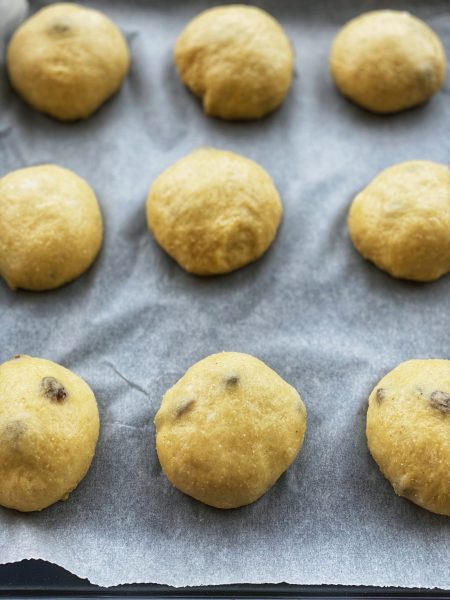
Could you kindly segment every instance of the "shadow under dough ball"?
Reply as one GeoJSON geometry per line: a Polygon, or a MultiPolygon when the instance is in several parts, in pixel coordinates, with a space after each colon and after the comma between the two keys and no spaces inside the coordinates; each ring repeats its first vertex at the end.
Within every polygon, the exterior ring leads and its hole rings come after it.
{"type": "Polygon", "coordinates": [[[175,487],[205,504],[224,509],[236,508],[256,501],[271,487],[294,460],[302,446],[306,427],[306,409],[297,391],[261,361],[249,355],[235,352],[225,352],[209,356],[193,365],[179,381],[164,395],[161,406],[155,417],[157,453],[164,472],[175,487]]]}
{"type": "Polygon", "coordinates": [[[73,120],[87,118],[119,88],[128,70],[130,60],[128,47],[124,37],[117,27],[101,12],[74,4],[58,3],[42,9],[26,21],[15,33],[9,45],[7,55],[7,67],[12,86],[33,107],[60,120],[73,120]]]}
{"type": "Polygon", "coordinates": [[[370,451],[385,477],[391,482],[396,493],[432,512],[450,516],[450,360],[430,359],[428,360],[412,360],[402,363],[381,379],[369,397],[366,433],[370,451]]]}
{"type": "Polygon", "coordinates": [[[337,35],[333,43],[330,58],[331,75],[342,94],[357,104],[371,111],[381,113],[390,113],[400,111],[423,103],[442,87],[445,78],[446,68],[445,51],[439,38],[423,21],[406,12],[390,10],[379,10],[365,13],[346,24],[337,35]]]}
{"type": "Polygon", "coordinates": [[[395,277],[419,281],[430,281],[438,278],[450,271],[450,168],[444,165],[426,161],[408,161],[383,170],[354,200],[349,211],[348,224],[350,236],[356,248],[364,257],[395,277]]]}
{"type": "Polygon", "coordinates": [[[0,365],[0,505],[25,512],[41,510],[60,500],[66,500],[88,471],[94,455],[99,433],[99,416],[95,396],[87,384],[79,377],[67,369],[49,360],[20,355],[0,365]]]}
{"type": "Polygon", "coordinates": [[[210,275],[226,273],[239,268],[259,258],[267,250],[275,236],[282,216],[282,205],[277,191],[270,177],[261,167],[251,160],[234,153],[208,148],[195,151],[178,161],[161,174],[152,185],[147,200],[147,217],[149,227],[161,247],[187,271],[199,275],[210,275]]]}
{"type": "Polygon", "coordinates": [[[177,40],[175,48],[175,61],[179,75],[184,84],[197,96],[202,98],[204,110],[206,114],[224,119],[235,120],[257,119],[274,110],[285,98],[292,82],[294,58],[292,47],[281,25],[265,11],[256,7],[240,5],[230,5],[206,10],[190,21],[177,40]]]}
{"type": "Polygon", "coordinates": [[[54,165],[42,165],[13,171],[0,179],[0,273],[11,289],[21,288],[36,291],[49,290],[60,286],[76,278],[89,268],[100,250],[103,233],[102,217],[95,194],[85,181],[70,170],[54,165]]]}

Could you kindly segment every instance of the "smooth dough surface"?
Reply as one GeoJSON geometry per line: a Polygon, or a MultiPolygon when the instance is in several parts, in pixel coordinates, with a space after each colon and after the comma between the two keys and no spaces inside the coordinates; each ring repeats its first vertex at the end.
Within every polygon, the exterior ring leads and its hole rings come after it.
{"type": "Polygon", "coordinates": [[[332,76],[338,88],[345,96],[366,109],[381,113],[397,112],[420,104],[426,101],[443,85],[446,71],[446,60],[444,48],[438,36],[421,20],[406,12],[390,10],[379,10],[366,13],[352,20],[343,27],[334,40],[330,57],[330,67],[332,76]]]}
{"type": "Polygon", "coordinates": [[[366,432],[370,452],[385,476],[392,484],[396,493],[433,512],[450,516],[450,360],[429,359],[427,360],[413,360],[402,363],[381,379],[369,397],[366,432]]]}
{"type": "Polygon", "coordinates": [[[43,8],[25,22],[15,33],[8,47],[7,63],[10,80],[17,92],[33,107],[60,120],[74,120],[88,117],[119,88],[128,70],[130,59],[127,43],[118,28],[101,12],[74,4],[59,3],[43,8]]]}
{"type": "Polygon", "coordinates": [[[261,361],[247,354],[224,352],[209,356],[195,364],[165,395],[155,419],[157,453],[165,474],[176,488],[206,504],[223,509],[234,508],[254,502],[271,487],[294,460],[302,445],[306,427],[306,409],[297,391],[261,361]]]}
{"type": "Polygon", "coordinates": [[[292,81],[294,57],[290,42],[280,24],[266,12],[259,8],[238,4],[208,9],[190,21],[177,40],[175,48],[175,61],[180,78],[193,93],[202,99],[204,111],[209,115],[232,120],[257,119],[275,109],[285,99],[292,81]]]}
{"type": "Polygon", "coordinates": [[[275,237],[282,216],[282,207],[279,195],[269,175],[256,163],[244,157],[230,152],[206,148],[197,150],[178,161],[159,176],[152,185],[147,200],[147,213],[148,225],[161,247],[187,271],[199,275],[211,275],[225,273],[239,268],[259,258],[267,249],[275,237]]]}
{"type": "Polygon", "coordinates": [[[56,288],[78,277],[92,264],[101,246],[103,230],[101,214],[97,200],[92,190],[86,182],[70,170],[54,165],[43,165],[16,170],[0,179],[0,274],[12,289],[20,288],[37,291],[56,288]]]}
{"type": "Polygon", "coordinates": [[[67,369],[49,360],[21,355],[0,365],[0,505],[26,512],[40,510],[60,500],[65,500],[84,477],[93,459],[99,432],[99,418],[96,400],[92,391],[82,379],[67,369]]]}
{"type": "Polygon", "coordinates": [[[409,161],[386,169],[379,174],[353,201],[349,214],[348,223],[350,236],[356,248],[364,257],[395,277],[421,281],[435,280],[450,270],[450,167],[426,161],[409,161]]]}

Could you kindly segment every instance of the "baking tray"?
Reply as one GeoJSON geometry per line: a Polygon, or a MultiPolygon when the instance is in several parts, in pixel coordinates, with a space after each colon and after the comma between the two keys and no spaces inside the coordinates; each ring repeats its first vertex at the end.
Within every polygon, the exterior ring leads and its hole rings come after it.
{"type": "Polygon", "coordinates": [[[431,590],[347,586],[305,586],[281,584],[214,586],[183,588],[173,588],[166,586],[147,584],[125,585],[107,589],[95,586],[79,578],[58,566],[37,560],[29,560],[17,563],[0,566],[0,598],[12,598],[16,599],[33,597],[40,598],[110,598],[123,599],[132,597],[156,600],[160,598],[195,599],[219,598],[254,599],[300,598],[304,600],[323,599],[327,600],[348,598],[369,600],[426,598],[430,600],[450,600],[450,592],[435,589],[431,590]]]}
{"type": "MultiPolygon", "coordinates": [[[[307,177],[312,171],[307,172],[304,163],[299,160],[300,175],[306,179],[306,187],[301,187],[302,213],[296,213],[297,207],[293,202],[293,192],[283,180],[283,171],[275,168],[284,162],[283,150],[273,146],[273,156],[264,163],[265,157],[259,157],[260,149],[266,144],[283,142],[283,135],[292,131],[291,124],[296,104],[306,100],[308,87],[315,86],[312,93],[323,108],[326,128],[326,110],[331,104],[340,110],[343,123],[355,121],[373,136],[374,144],[392,131],[394,137],[401,131],[411,130],[411,136],[400,141],[396,158],[398,162],[414,157],[413,144],[423,129],[414,127],[417,116],[421,115],[422,124],[431,123],[436,111],[432,108],[445,100],[445,90],[428,106],[396,116],[383,118],[369,114],[348,103],[335,92],[324,70],[317,80],[308,80],[307,55],[299,53],[299,67],[297,83],[281,109],[260,123],[232,124],[209,120],[201,114],[201,109],[196,100],[188,95],[175,77],[169,46],[163,58],[166,71],[161,70],[161,90],[149,89],[143,87],[156,75],[151,73],[145,81],[138,78],[143,69],[136,69],[131,75],[119,97],[106,104],[90,121],[73,125],[61,125],[36,113],[11,95],[11,102],[24,123],[29,119],[32,126],[28,132],[33,150],[41,142],[39,159],[58,161],[58,146],[64,151],[66,141],[88,132],[93,124],[102,125],[109,136],[112,117],[121,106],[128,107],[135,91],[148,92],[150,100],[163,102],[180,94],[184,94],[179,106],[187,110],[185,120],[205,124],[211,136],[196,135],[191,147],[210,142],[213,146],[227,148],[254,158],[263,164],[282,186],[286,195],[287,211],[279,238],[263,260],[235,274],[223,279],[218,278],[207,282],[194,280],[183,273],[161,252],[154,245],[145,229],[143,218],[143,204],[146,190],[153,176],[157,175],[161,168],[153,165],[136,168],[129,176],[134,177],[140,189],[130,190],[129,201],[136,203],[136,215],[125,223],[125,230],[113,231],[113,227],[117,225],[112,214],[113,205],[106,208],[107,195],[102,193],[102,159],[86,144],[72,162],[65,164],[86,177],[100,193],[100,200],[106,203],[104,216],[108,219],[106,244],[98,262],[86,276],[73,284],[49,295],[49,303],[58,296],[73,306],[70,296],[76,297],[85,286],[103,282],[106,269],[111,262],[111,238],[127,237],[128,249],[133,238],[137,237],[148,262],[147,285],[152,282],[150,271],[163,273],[174,282],[172,291],[179,294],[186,290],[194,296],[193,287],[198,298],[213,302],[220,297],[221,285],[228,287],[227,291],[235,300],[237,290],[244,285],[247,279],[265,280],[268,286],[272,286],[277,257],[293,255],[296,248],[292,232],[293,220],[300,230],[294,232],[302,240],[312,244],[312,235],[308,239],[307,222],[307,204],[315,201],[314,193],[318,182],[307,177]],[[262,131],[262,127],[267,128],[267,136],[262,131]],[[89,164],[95,165],[91,172],[89,164]]],[[[34,597],[38,595],[52,597],[128,597],[133,595],[144,597],[300,597],[304,598],[323,597],[406,597],[449,598],[449,592],[442,591],[390,588],[331,586],[307,586],[276,584],[264,585],[234,585],[210,587],[171,588],[157,585],[127,585],[114,588],[100,588],[80,579],[57,566],[39,561],[25,561],[20,563],[0,566],[0,594],[4,597],[34,597]]],[[[407,300],[414,311],[422,307],[421,299],[429,294],[443,294],[449,281],[423,286],[394,281],[364,262],[350,247],[344,225],[346,205],[357,190],[368,181],[366,173],[361,173],[355,160],[351,185],[347,186],[340,172],[333,175],[336,194],[342,198],[342,206],[334,207],[331,201],[327,208],[325,200],[333,200],[325,185],[320,191],[324,211],[328,210],[320,236],[326,247],[319,247],[315,258],[327,257],[323,279],[327,284],[335,266],[334,242],[338,242],[340,248],[348,248],[347,271],[349,289],[353,289],[353,272],[359,270],[360,293],[365,284],[374,296],[385,288],[392,296],[389,301],[407,300]],[[327,239],[327,232],[335,233],[338,238],[327,239]],[[417,306],[413,303],[412,298],[417,299],[417,306]]],[[[416,0],[378,3],[371,0],[360,0],[358,12],[377,8],[407,8],[425,18],[432,16],[433,9],[416,0]]],[[[355,0],[338,2],[322,1],[323,11],[330,14],[333,33],[349,18],[358,14],[350,8],[356,4],[355,0]],[[334,5],[342,7],[342,13],[333,17],[334,5]]],[[[17,297],[8,292],[5,296],[10,304],[18,297],[22,308],[28,306],[31,312],[36,310],[35,316],[42,324],[49,317],[44,295],[38,297],[20,292],[17,297]]],[[[388,368],[394,366],[398,356],[394,352],[370,368],[370,374],[359,386],[356,393],[363,401],[368,397],[364,394],[388,368]]],[[[380,500],[384,497],[394,503],[394,496],[390,487],[376,470],[376,484],[380,489],[380,500]]],[[[391,159],[378,155],[375,160],[362,152],[362,160],[370,160],[371,173],[375,175],[391,159]]],[[[171,150],[176,141],[175,137],[165,136],[164,141],[166,167],[179,155],[171,150]]],[[[267,361],[272,366],[283,366],[283,352],[279,349],[267,352],[267,361]]],[[[252,353],[252,347],[220,347],[224,339],[218,335],[208,350],[215,351],[225,349],[248,350],[252,353]]],[[[423,158],[443,160],[425,141],[423,158]]],[[[307,19],[317,3],[302,1],[299,6],[307,19]]],[[[61,362],[65,362],[69,368],[76,362],[76,353],[61,353],[61,362]],[[69,364],[62,359],[67,356],[71,357],[69,364]]],[[[22,157],[11,155],[7,166],[12,169],[21,166],[22,157]]],[[[263,0],[252,4],[258,4],[276,15],[275,3],[263,0]]],[[[309,153],[317,155],[319,166],[322,156],[321,148],[313,144],[309,153]]],[[[306,281],[302,292],[312,305],[317,298],[311,297],[306,281]]],[[[24,335],[23,351],[29,351],[34,342],[24,335]]],[[[194,362],[186,352],[181,363],[187,367],[194,362]]],[[[303,106],[302,126],[307,125],[308,115],[307,106],[303,106]]],[[[185,12],[195,14],[197,4],[183,6],[185,12]]],[[[204,354],[210,353],[200,344],[201,336],[194,336],[204,354]]],[[[308,50],[309,46],[300,39],[300,49],[308,50]]],[[[323,357],[317,356],[317,364],[323,369],[323,357]]],[[[326,49],[322,47],[323,65],[326,65],[326,49]]],[[[441,324],[432,330],[434,336],[441,331],[441,324]]],[[[159,133],[158,124],[152,123],[152,131],[159,133]]],[[[396,342],[399,349],[402,345],[403,339],[401,335],[396,342]]],[[[183,4],[179,2],[169,8],[173,11],[183,4]]],[[[283,21],[286,26],[290,16],[288,10],[283,21]]],[[[347,314],[343,314],[343,325],[351,317],[347,314]]],[[[411,520],[416,510],[410,506],[411,520]]],[[[161,393],[166,384],[168,380],[161,383],[161,393]]],[[[173,361],[179,370],[180,360],[173,361]]],[[[361,413],[354,418],[362,422],[361,413]]],[[[271,495],[279,493],[281,489],[275,489],[271,495]]],[[[311,135],[311,129],[302,132],[311,135]]],[[[402,358],[409,358],[402,351],[402,358]]],[[[447,566],[444,558],[442,569],[447,566]]],[[[145,6],[146,2],[141,0],[140,5],[145,6]]],[[[253,352],[263,358],[261,352],[253,352]]],[[[221,2],[210,2],[211,6],[221,2]]],[[[130,38],[133,43],[140,40],[130,38]]],[[[427,322],[427,314],[422,317],[427,322]]],[[[47,556],[49,560],[58,560],[47,556]]]]}

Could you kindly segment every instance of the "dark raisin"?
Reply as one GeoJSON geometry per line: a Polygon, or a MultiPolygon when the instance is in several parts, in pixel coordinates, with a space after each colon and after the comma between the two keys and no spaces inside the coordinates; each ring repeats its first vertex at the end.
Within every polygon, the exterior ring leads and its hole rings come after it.
{"type": "Polygon", "coordinates": [[[239,381],[239,376],[235,375],[230,375],[232,376],[228,376],[225,380],[226,385],[232,387],[238,385],[239,381]]]}
{"type": "Polygon", "coordinates": [[[409,487],[399,487],[397,486],[396,490],[395,490],[398,495],[404,498],[409,500],[414,501],[415,493],[413,489],[409,487]]]}
{"type": "Polygon", "coordinates": [[[435,78],[435,72],[431,65],[427,64],[423,64],[425,65],[421,65],[416,74],[417,78],[417,82],[419,86],[425,86],[427,87],[434,82],[435,78]]]}
{"type": "Polygon", "coordinates": [[[178,418],[191,409],[195,403],[195,399],[192,399],[181,403],[176,410],[176,412],[175,417],[178,418]]]}
{"type": "Polygon", "coordinates": [[[376,399],[379,404],[381,404],[385,398],[386,396],[386,390],[383,388],[378,388],[376,392],[376,399]]]}
{"type": "Polygon", "coordinates": [[[59,34],[64,33],[70,30],[70,26],[68,24],[61,22],[56,22],[58,23],[54,23],[52,27],[52,31],[59,34]]]}
{"type": "Polygon", "coordinates": [[[433,392],[430,397],[430,403],[432,407],[439,410],[443,413],[450,413],[450,394],[439,390],[433,392]]]}
{"type": "Polygon", "coordinates": [[[42,386],[44,395],[48,398],[54,401],[60,402],[64,400],[67,396],[67,392],[62,384],[58,380],[53,377],[44,377],[41,384],[42,386]]]}

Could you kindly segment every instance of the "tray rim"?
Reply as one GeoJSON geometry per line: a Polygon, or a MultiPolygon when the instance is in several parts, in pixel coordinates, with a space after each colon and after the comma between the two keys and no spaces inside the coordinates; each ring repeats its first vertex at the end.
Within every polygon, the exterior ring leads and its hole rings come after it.
{"type": "Polygon", "coordinates": [[[409,599],[422,598],[433,600],[450,600],[450,590],[421,588],[332,585],[305,585],[282,583],[254,584],[236,584],[212,586],[175,587],[157,584],[127,584],[106,588],[91,584],[88,580],[82,579],[58,565],[37,559],[30,559],[0,565],[0,598],[20,599],[25,598],[70,598],[74,599],[89,598],[105,599],[146,598],[154,600],[170,598],[195,600],[228,598],[245,599],[249,598],[256,599],[300,598],[304,600],[325,599],[331,600],[345,598],[371,600],[381,600],[393,598],[409,599]]]}

